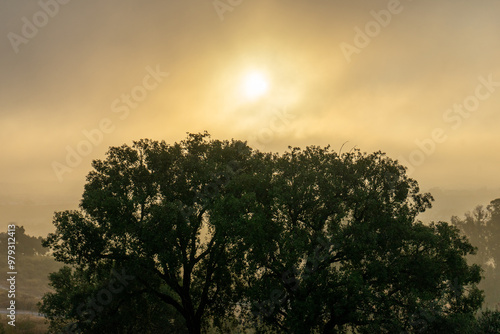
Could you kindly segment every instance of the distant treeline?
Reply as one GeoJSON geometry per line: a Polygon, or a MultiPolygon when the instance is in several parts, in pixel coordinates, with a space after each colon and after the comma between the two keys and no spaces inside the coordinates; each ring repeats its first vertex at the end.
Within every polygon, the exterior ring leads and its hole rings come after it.
{"type": "MultiPolygon", "coordinates": [[[[48,249],[42,246],[42,237],[38,237],[27,235],[24,226],[16,226],[16,230],[14,235],[16,242],[16,255],[23,255],[27,256],[38,255],[45,255],[48,251],[48,249]]],[[[6,244],[7,246],[9,236],[7,232],[2,232],[0,235],[0,247],[2,250],[7,249],[6,244]]]]}
{"type": "Polygon", "coordinates": [[[500,291],[498,284],[500,277],[500,272],[499,268],[500,260],[500,198],[491,201],[486,207],[478,206],[471,212],[466,213],[464,218],[452,217],[451,222],[458,227],[467,237],[473,246],[477,247],[477,251],[475,255],[470,257],[470,261],[478,264],[482,267],[484,278],[479,287],[485,290],[485,303],[487,307],[500,306],[500,291]]]}

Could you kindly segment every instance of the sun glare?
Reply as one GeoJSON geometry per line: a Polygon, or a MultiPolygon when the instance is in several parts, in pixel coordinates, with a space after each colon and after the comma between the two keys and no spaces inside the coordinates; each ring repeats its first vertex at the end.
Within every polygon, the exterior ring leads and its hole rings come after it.
{"type": "Polygon", "coordinates": [[[246,97],[253,100],[258,98],[262,96],[267,92],[269,88],[269,84],[268,80],[265,75],[259,72],[251,72],[246,75],[243,80],[243,92],[246,97]]]}

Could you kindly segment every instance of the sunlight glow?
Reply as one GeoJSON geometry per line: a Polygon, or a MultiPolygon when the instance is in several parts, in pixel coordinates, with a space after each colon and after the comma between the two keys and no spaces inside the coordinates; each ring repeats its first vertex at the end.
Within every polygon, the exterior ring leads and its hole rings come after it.
{"type": "Polygon", "coordinates": [[[265,75],[259,72],[251,72],[246,75],[243,80],[243,92],[246,97],[252,100],[256,99],[262,96],[267,92],[269,88],[269,84],[268,80],[265,75]]]}

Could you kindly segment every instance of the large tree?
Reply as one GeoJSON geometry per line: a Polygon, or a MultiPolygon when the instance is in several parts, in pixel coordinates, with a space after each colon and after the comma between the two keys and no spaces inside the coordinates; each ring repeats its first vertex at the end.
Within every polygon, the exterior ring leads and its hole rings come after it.
{"type": "Polygon", "coordinates": [[[67,297],[76,301],[60,308],[60,298],[65,292],[54,275],[56,293],[44,296],[43,309],[54,323],[61,322],[60,310],[64,309],[65,324],[74,322],[76,327],[92,331],[102,318],[105,323],[109,318],[100,310],[113,308],[112,313],[121,312],[122,303],[111,303],[105,308],[78,307],[77,299],[96,292],[111,279],[113,270],[134,278],[123,292],[111,298],[125,302],[136,296],[143,296],[151,303],[167,305],[178,313],[190,333],[200,333],[204,320],[230,317],[235,303],[230,303],[233,299],[233,282],[238,270],[234,264],[241,259],[233,250],[232,240],[225,228],[211,217],[211,212],[239,172],[243,174],[250,164],[251,150],[242,142],[209,140],[207,133],[189,135],[187,139],[174,145],[146,140],[135,142],[132,147],[126,146],[110,148],[106,160],[93,161],[94,170],[89,173],[79,211],[67,211],[56,214],[54,221],[57,230],[45,239],[45,245],[53,249],[55,258],[73,267],[76,273],[62,272],[58,275],[84,288],[81,294],[67,297]]]}
{"type": "MultiPolygon", "coordinates": [[[[415,219],[417,215],[430,207],[432,198],[429,194],[420,194],[417,182],[406,177],[405,168],[378,151],[370,155],[353,152],[340,156],[326,148],[310,147],[304,150],[294,148],[281,156],[274,156],[272,168],[261,170],[261,183],[253,184],[247,189],[261,194],[252,208],[241,207],[239,219],[244,222],[248,252],[245,290],[247,303],[257,322],[281,332],[292,333],[320,332],[325,333],[337,333],[349,330],[364,333],[382,332],[395,333],[444,327],[449,329],[458,317],[473,320],[474,313],[481,304],[482,296],[476,285],[480,280],[480,267],[466,265],[465,256],[475,250],[456,228],[442,222],[426,226],[415,219]]],[[[230,205],[222,211],[229,211],[230,205]]]]}
{"type": "Polygon", "coordinates": [[[416,220],[416,215],[430,207],[432,196],[421,194],[416,181],[408,178],[404,167],[379,152],[368,155],[356,151],[340,155],[326,148],[310,147],[303,150],[294,147],[284,154],[265,154],[252,150],[243,142],[213,140],[206,134],[189,134],[186,140],[173,145],[147,140],[109,150],[107,159],[93,162],[94,170],[88,175],[80,210],[58,213],[55,217],[56,232],[48,236],[44,245],[51,247],[56,258],[70,266],[51,276],[55,292],[44,297],[42,309],[49,316],[54,330],[72,324],[86,333],[105,328],[107,332],[134,332],[146,323],[131,316],[143,307],[151,317],[150,333],[163,326],[163,332],[180,332],[183,325],[189,333],[199,333],[211,325],[220,328],[234,320],[254,329],[287,333],[340,333],[349,330],[360,333],[437,330],[470,320],[483,299],[476,285],[480,279],[480,267],[467,265],[464,257],[475,250],[456,229],[445,223],[426,225],[416,220]]]}

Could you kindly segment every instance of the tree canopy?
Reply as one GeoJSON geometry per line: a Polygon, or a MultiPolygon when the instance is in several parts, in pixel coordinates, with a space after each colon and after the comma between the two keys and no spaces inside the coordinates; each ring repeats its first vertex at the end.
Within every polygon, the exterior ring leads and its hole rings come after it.
{"type": "Polygon", "coordinates": [[[420,193],[417,182],[407,176],[405,168],[380,152],[368,154],[357,151],[339,154],[326,147],[291,148],[282,155],[255,151],[242,141],[218,141],[204,133],[189,135],[185,140],[171,145],[153,140],[139,140],[131,146],[111,147],[105,160],[95,160],[88,176],[79,210],[59,212],[54,217],[55,231],[44,240],[44,245],[51,248],[56,259],[68,265],[50,277],[55,291],[44,296],[41,308],[50,321],[52,331],[95,332],[105,328],[108,333],[147,332],[201,333],[212,327],[224,332],[243,331],[250,328],[259,332],[300,333],[371,333],[430,332],[461,326],[470,320],[481,305],[483,297],[477,285],[481,278],[479,265],[467,265],[466,256],[474,253],[474,248],[455,226],[442,222],[425,225],[416,216],[431,206],[432,195],[420,193]]]}

